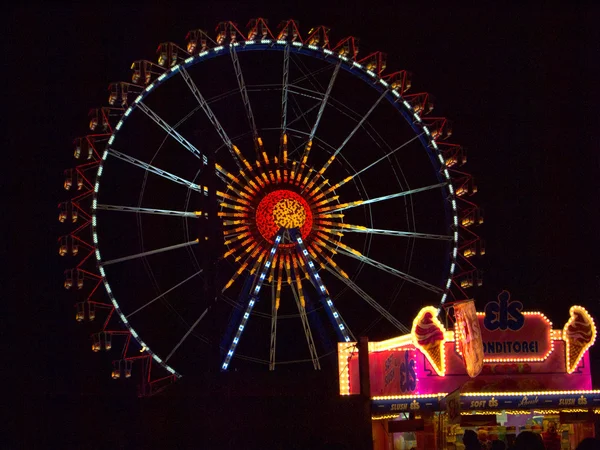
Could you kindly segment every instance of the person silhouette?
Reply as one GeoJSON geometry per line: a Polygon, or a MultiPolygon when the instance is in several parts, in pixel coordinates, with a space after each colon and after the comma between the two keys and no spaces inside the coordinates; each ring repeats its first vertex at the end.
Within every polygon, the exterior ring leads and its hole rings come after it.
{"type": "Polygon", "coordinates": [[[513,450],[545,450],[544,445],[540,436],[530,431],[523,431],[517,436],[513,450]]]}
{"type": "Polygon", "coordinates": [[[463,443],[465,446],[465,450],[481,450],[481,446],[479,442],[478,436],[476,432],[472,430],[467,430],[464,432],[463,439],[463,443]]]}
{"type": "Polygon", "coordinates": [[[600,449],[600,440],[596,438],[590,437],[583,439],[576,448],[576,450],[595,450],[600,449]]]}

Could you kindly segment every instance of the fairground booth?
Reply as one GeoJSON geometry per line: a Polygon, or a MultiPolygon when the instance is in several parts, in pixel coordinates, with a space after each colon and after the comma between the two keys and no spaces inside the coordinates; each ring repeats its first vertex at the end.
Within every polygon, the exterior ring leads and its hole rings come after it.
{"type": "Polygon", "coordinates": [[[466,429],[477,431],[480,441],[503,440],[510,446],[520,431],[530,430],[541,434],[545,442],[554,442],[550,448],[573,449],[583,438],[594,435],[594,419],[600,419],[600,390],[593,391],[588,350],[596,340],[596,329],[593,319],[582,306],[573,306],[565,312],[565,323],[557,329],[542,312],[525,312],[521,302],[511,300],[509,292],[503,291],[496,301],[486,304],[483,312],[476,312],[472,301],[454,306],[454,323],[448,330],[438,318],[438,310],[433,307],[424,307],[413,321],[412,333],[380,342],[368,342],[368,365],[359,363],[359,346],[355,343],[339,343],[340,395],[360,394],[361,388],[370,392],[371,400],[373,449],[398,450],[463,449],[462,438],[466,429]],[[360,377],[361,371],[370,375],[367,384],[360,377]]]}

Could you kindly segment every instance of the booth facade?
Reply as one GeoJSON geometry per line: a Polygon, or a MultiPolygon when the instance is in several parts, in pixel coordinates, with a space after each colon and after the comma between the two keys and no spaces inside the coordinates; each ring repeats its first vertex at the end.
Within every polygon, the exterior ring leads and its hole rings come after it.
{"type": "MultiPolygon", "coordinates": [[[[569,449],[585,437],[594,435],[594,422],[600,415],[600,391],[593,391],[588,350],[595,342],[596,332],[594,322],[585,309],[578,306],[571,307],[569,318],[562,329],[554,329],[548,318],[541,312],[524,312],[521,302],[511,302],[508,292],[504,291],[495,302],[489,302],[477,316],[483,349],[483,359],[479,374],[472,379],[468,374],[457,327],[448,330],[436,319],[426,316],[426,332],[420,337],[417,322],[424,324],[423,310],[415,320],[412,333],[380,342],[369,342],[368,351],[374,449],[462,449],[462,434],[467,428],[476,431],[482,441],[500,439],[510,444],[519,432],[526,429],[541,433],[544,439],[555,441],[556,448],[569,449]]],[[[354,343],[339,343],[340,395],[360,394],[359,351],[354,343]]]]}

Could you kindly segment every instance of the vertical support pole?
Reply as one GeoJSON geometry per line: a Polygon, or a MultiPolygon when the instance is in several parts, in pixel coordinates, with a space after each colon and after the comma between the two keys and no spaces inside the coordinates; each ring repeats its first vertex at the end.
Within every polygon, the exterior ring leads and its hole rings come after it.
{"type": "Polygon", "coordinates": [[[368,337],[360,337],[358,342],[359,358],[359,366],[360,388],[360,395],[365,397],[370,400],[370,382],[369,365],[368,342],[368,337]]]}
{"type": "Polygon", "coordinates": [[[368,432],[370,438],[369,440],[372,445],[372,439],[373,433],[371,415],[371,398],[370,381],[369,364],[368,337],[359,337],[358,345],[359,359],[360,394],[361,402],[363,410],[364,431],[368,432]]]}

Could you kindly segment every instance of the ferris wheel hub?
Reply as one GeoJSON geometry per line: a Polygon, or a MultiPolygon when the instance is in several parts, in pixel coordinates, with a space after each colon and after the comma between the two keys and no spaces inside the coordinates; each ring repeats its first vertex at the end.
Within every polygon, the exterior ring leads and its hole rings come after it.
{"type": "Polygon", "coordinates": [[[311,209],[307,201],[299,194],[291,190],[285,189],[281,189],[270,192],[260,202],[256,211],[256,224],[261,236],[270,242],[273,242],[276,235],[280,228],[299,228],[303,238],[307,237],[311,230],[313,221],[311,209]]]}

